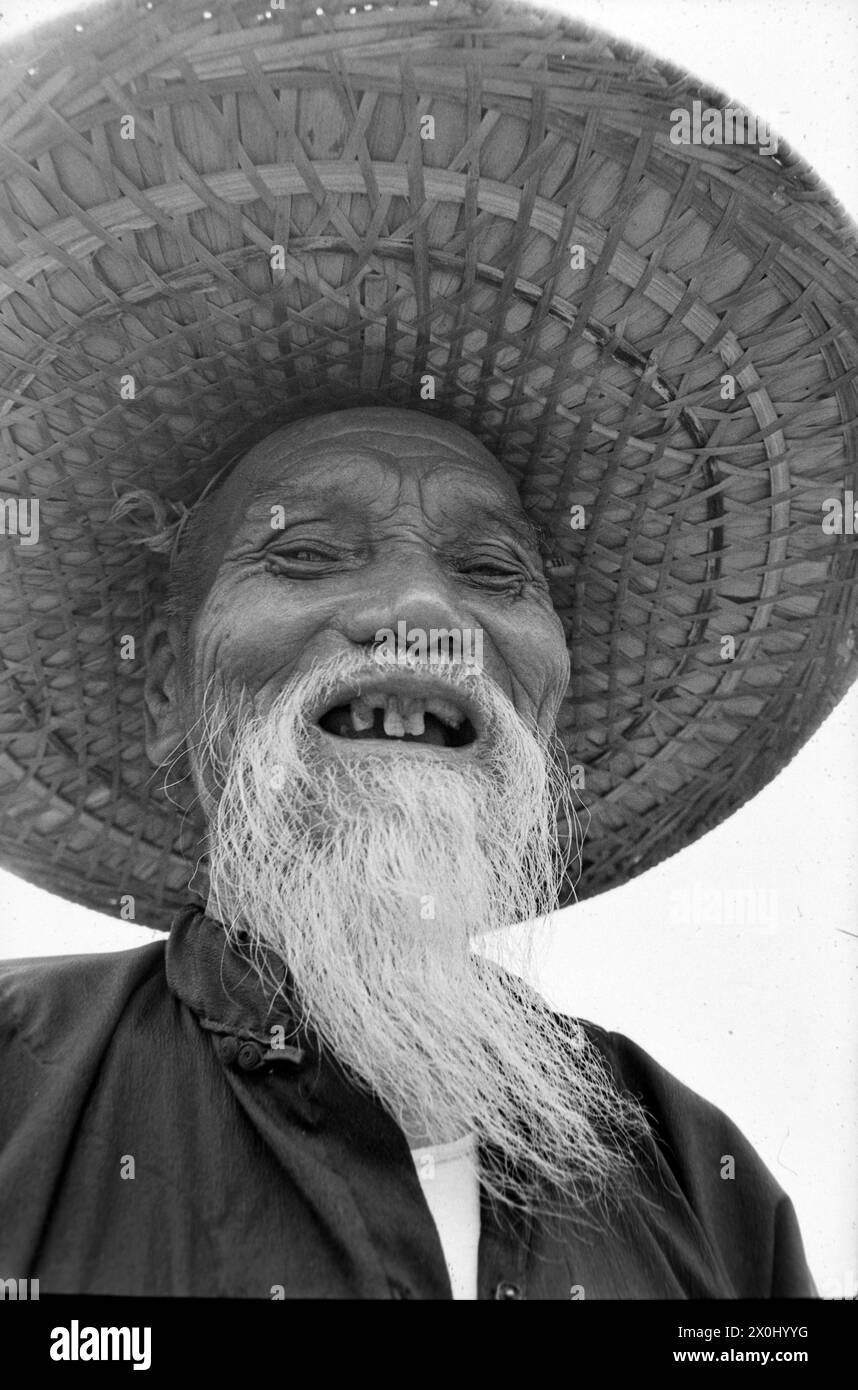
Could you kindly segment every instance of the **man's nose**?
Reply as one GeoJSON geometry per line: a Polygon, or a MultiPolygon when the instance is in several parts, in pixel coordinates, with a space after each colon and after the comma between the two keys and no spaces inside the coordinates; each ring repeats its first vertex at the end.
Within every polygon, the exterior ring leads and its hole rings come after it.
{"type": "Polygon", "coordinates": [[[417,628],[427,633],[433,629],[463,628],[467,621],[463,603],[453,578],[438,557],[425,546],[401,545],[379,558],[363,576],[363,582],[356,583],[353,594],[343,606],[338,625],[346,636],[357,645],[373,644],[386,629],[396,634],[399,623],[404,622],[409,630],[417,628]]]}

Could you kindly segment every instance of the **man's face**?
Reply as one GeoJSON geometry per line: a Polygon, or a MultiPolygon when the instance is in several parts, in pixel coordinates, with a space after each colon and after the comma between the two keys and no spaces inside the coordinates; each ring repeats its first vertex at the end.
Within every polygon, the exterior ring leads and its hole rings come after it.
{"type": "MultiPolygon", "coordinates": [[[[263,710],[287,683],[334,656],[372,646],[381,630],[455,630],[472,652],[481,645],[482,667],[528,723],[550,730],[569,677],[563,629],[552,607],[534,536],[509,478],[476,439],[456,426],[410,411],[366,408],[325,416],[279,430],[251,451],[208,505],[196,545],[202,601],[190,628],[190,663],[183,680],[186,722],[191,725],[210,680],[231,693],[243,688],[263,710]]],[[[337,754],[359,755],[368,736],[376,746],[384,738],[383,709],[375,730],[355,729],[353,720],[328,720],[330,742],[340,734],[361,732],[362,740],[341,738],[337,754]]],[[[399,738],[393,733],[390,750],[400,757],[427,754],[421,738],[399,738]]],[[[468,732],[450,735],[449,726],[432,737],[467,738],[468,732]]],[[[388,736],[400,727],[387,717],[388,736]]]]}
{"type": "Polygon", "coordinates": [[[463,430],[411,412],[366,409],[325,416],[273,434],[246,457],[196,520],[181,570],[195,614],[186,633],[156,623],[147,645],[150,757],[164,762],[185,740],[208,824],[209,911],[239,943],[239,933],[287,964],[310,1025],[335,1056],[382,1100],[414,1143],[436,1142],[476,1129],[498,1159],[497,1178],[515,1164],[549,1184],[599,1184],[614,1167],[592,1117],[626,1123],[596,1062],[577,1039],[519,992],[474,945],[484,935],[551,910],[564,870],[557,815],[575,823],[551,734],[569,674],[562,627],[552,608],[534,539],[513,487],[492,457],[463,430]],[[379,634],[397,635],[402,624],[410,663],[379,663],[379,634]],[[438,631],[459,635],[459,660],[430,643],[438,631]]]}

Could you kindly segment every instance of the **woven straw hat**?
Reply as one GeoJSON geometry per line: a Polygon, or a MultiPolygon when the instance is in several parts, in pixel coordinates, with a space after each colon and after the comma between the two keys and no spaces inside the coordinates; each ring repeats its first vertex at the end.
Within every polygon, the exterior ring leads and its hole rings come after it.
{"type": "Polygon", "coordinates": [[[674,143],[672,111],[726,102],[653,58],[549,14],[456,0],[405,5],[279,4],[138,0],[71,16],[0,52],[0,490],[3,502],[0,862],[33,882],[110,914],[133,894],[136,920],[163,927],[186,894],[202,827],[180,818],[144,757],[141,695],[143,630],[161,596],[169,557],[141,541],[140,492],[164,500],[150,527],[164,532],[246,446],[288,419],[355,403],[409,405],[454,419],[479,436],[517,477],[524,503],[548,533],[554,601],[568,631],[574,672],[560,725],[592,816],[578,893],[620,884],[713,827],[770,779],[816,727],[853,678],[856,553],[851,524],[823,526],[830,500],[855,487],[858,264],[854,231],[831,195],[784,145],[674,143]]]}

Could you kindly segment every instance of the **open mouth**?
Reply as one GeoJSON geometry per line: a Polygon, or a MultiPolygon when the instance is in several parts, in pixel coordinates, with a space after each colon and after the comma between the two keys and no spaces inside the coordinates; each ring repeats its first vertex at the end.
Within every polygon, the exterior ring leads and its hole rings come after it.
{"type": "Polygon", "coordinates": [[[332,736],[344,739],[397,741],[449,749],[464,749],[477,740],[477,730],[463,707],[448,692],[443,695],[378,690],[366,691],[347,701],[330,706],[317,721],[321,729],[332,736]]]}

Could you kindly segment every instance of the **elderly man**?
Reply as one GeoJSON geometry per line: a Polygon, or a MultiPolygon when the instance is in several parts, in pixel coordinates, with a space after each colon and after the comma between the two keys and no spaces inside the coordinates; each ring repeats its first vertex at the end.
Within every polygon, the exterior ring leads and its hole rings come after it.
{"type": "Polygon", "coordinates": [[[171,607],[147,632],[148,756],[169,766],[184,748],[208,825],[208,907],[187,909],[164,946],[11,970],[3,979],[4,1017],[16,1019],[5,1098],[3,1192],[27,1172],[29,1199],[4,1215],[6,1248],[50,1290],[269,1297],[647,1298],[800,1295],[813,1290],[790,1204],[733,1125],[625,1039],[553,1014],[537,996],[471,945],[486,932],[545,912],[557,898],[565,863],[556,828],[565,788],[551,735],[570,669],[562,630],[549,597],[537,539],[508,477],[473,435],[418,412],[367,408],[329,414],[280,429],[255,446],[193,513],[173,575],[171,607]],[[481,633],[481,663],[455,659],[454,635],[481,633]],[[409,649],[381,658],[380,633],[407,634],[409,649]],[[418,635],[442,631],[450,645],[420,657],[418,635]],[[721,1181],[725,1154],[735,1159],[735,1181],[721,1181]]]}
{"type": "Polygon", "coordinates": [[[275,1298],[645,1299],[801,1296],[813,1292],[791,1204],[733,1125],[625,1038],[557,1014],[509,967],[502,930],[644,872],[725,818],[775,775],[855,677],[858,557],[848,519],[855,488],[858,249],[853,231],[809,170],[732,110],[730,144],[695,143],[702,100],[707,134],[725,130],[717,96],[647,55],[558,18],[487,0],[371,5],[293,0],[260,13],[244,0],[110,0],[7,51],[0,102],[0,476],[6,532],[0,554],[0,863],[63,898],[169,933],[169,939],[110,955],[3,964],[0,977],[0,1279],[38,1279],[43,1292],[275,1298]]]}

